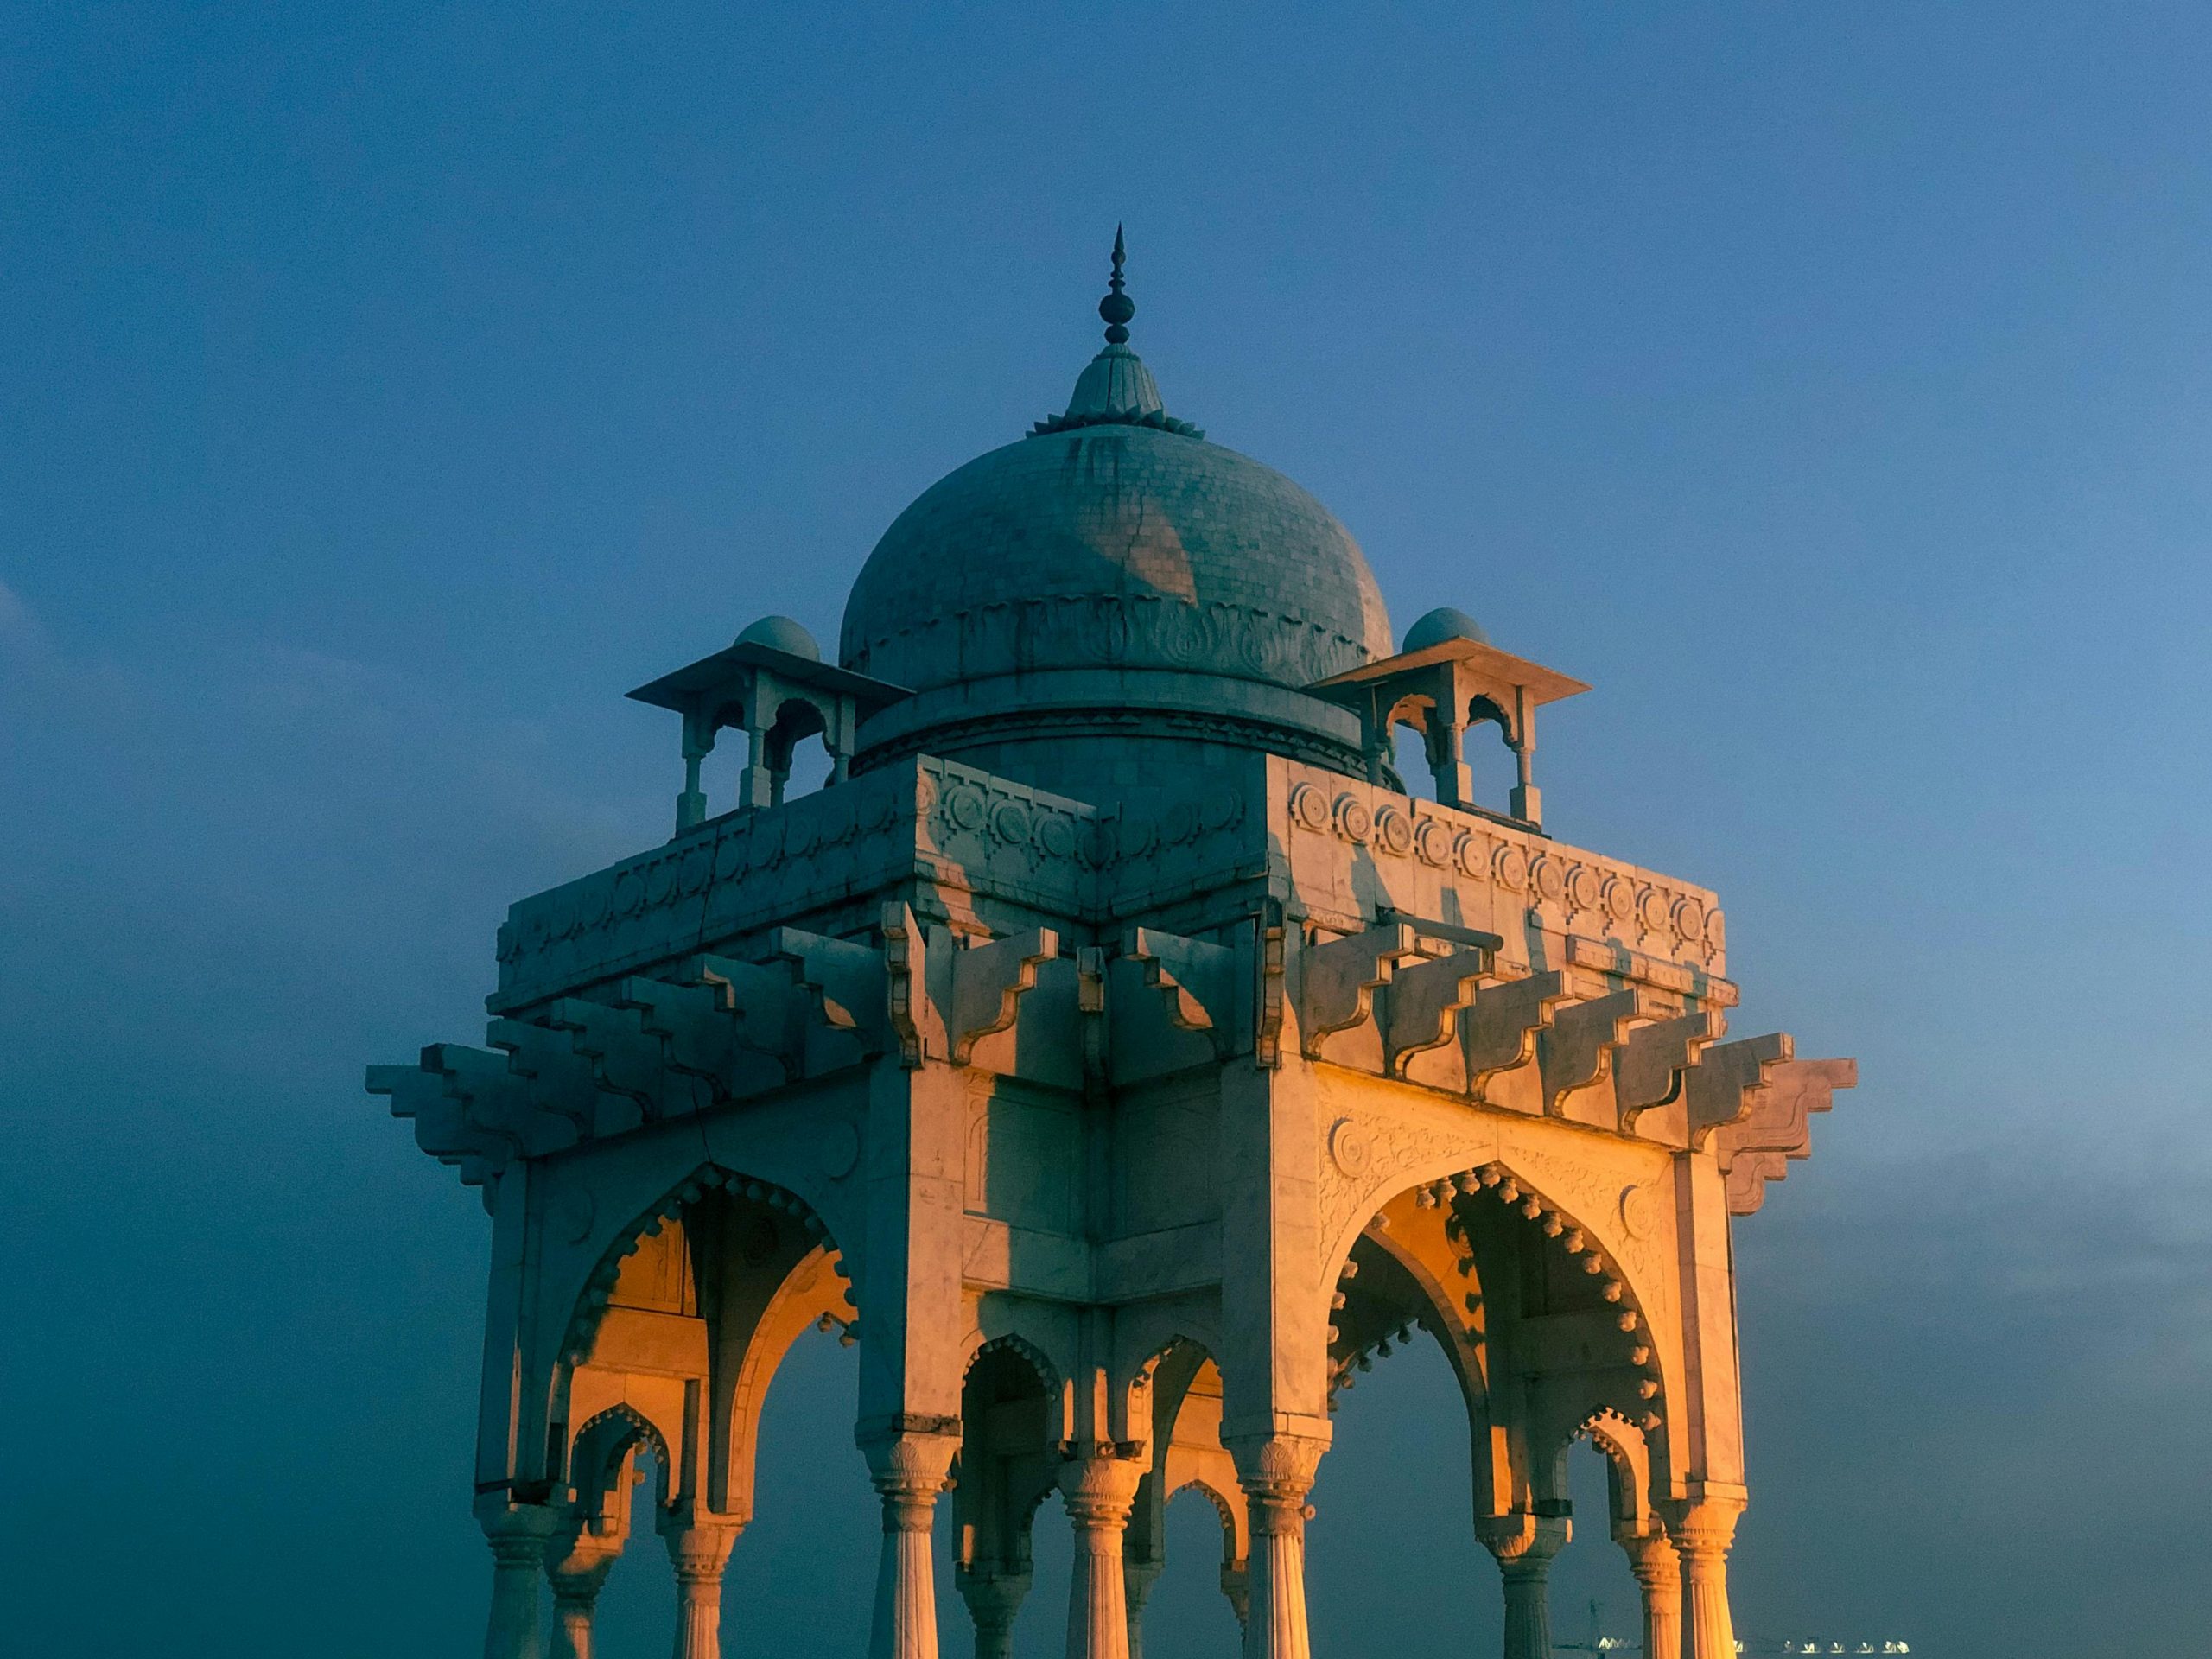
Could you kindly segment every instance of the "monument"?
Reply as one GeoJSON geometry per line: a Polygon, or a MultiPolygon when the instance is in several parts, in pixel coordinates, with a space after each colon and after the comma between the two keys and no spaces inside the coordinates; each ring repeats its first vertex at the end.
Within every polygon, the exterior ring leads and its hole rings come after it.
{"type": "Polygon", "coordinates": [[[1731,1039],[1722,911],[1706,888],[1551,838],[1533,774],[1537,709],[1587,688],[1495,645],[1460,613],[1433,612],[1395,650],[1378,587],[1345,528],[1297,485],[1169,415],[1130,338],[1118,233],[1101,351],[1064,412],[936,483],[885,532],[850,593],[836,665],[784,617],[630,695],[679,715],[684,779],[669,842],[514,906],[500,932],[486,1046],[439,1045],[368,1077],[423,1148],[480,1190],[493,1227],[474,1501],[494,1559],[489,1659],[538,1655],[541,1574],[551,1580],[557,1654],[586,1656],[597,1587],[646,1512],[675,1560],[680,1659],[717,1655],[720,1574],[749,1520],[761,1403],[786,1349],[813,1325],[859,1344],[855,1433],[882,1505],[871,1659],[936,1659],[932,1518],[956,1510],[958,1583],[981,1656],[1007,1655],[1041,1503],[1057,1492],[1074,1534],[1070,1659],[1134,1659],[1170,1495],[1195,1486],[1221,1516],[1222,1576],[1253,1659],[1306,1659],[1305,1517],[1339,1395],[1395,1344],[1439,1344],[1464,1394],[1471,1525],[1503,1573],[1508,1659],[1548,1654],[1546,1573],[1570,1532],[1565,1457],[1585,1437],[1610,1460],[1611,1528],[1643,1586],[1648,1655],[1732,1656],[1725,1561],[1745,1497],[1730,1229],[1783,1173],[1853,1063],[1796,1058],[1786,1035],[1731,1039]],[[1516,766],[1506,799],[1478,800],[1465,746],[1494,727],[1516,766]],[[702,763],[743,733],[735,801],[709,798],[702,763]],[[828,754],[827,785],[794,793],[794,751],[816,738],[828,754]]]}

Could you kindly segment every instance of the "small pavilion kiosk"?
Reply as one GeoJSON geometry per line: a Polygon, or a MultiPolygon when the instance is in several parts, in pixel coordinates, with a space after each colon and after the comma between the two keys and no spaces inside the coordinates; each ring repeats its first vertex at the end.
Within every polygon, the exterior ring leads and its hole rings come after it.
{"type": "Polygon", "coordinates": [[[1465,1437],[1471,1527],[1503,1574],[1508,1659],[1548,1655],[1545,1575],[1571,1529],[1565,1453],[1585,1436],[1610,1460],[1609,1531],[1634,1566],[1654,1659],[1732,1659],[1725,1561],[1745,1497],[1730,1229],[1783,1173],[1853,1063],[1797,1058],[1786,1035],[1732,1037],[1722,911],[1710,890],[1550,838],[1532,774],[1536,708],[1586,688],[1491,645],[1457,612],[1424,617],[1395,652],[1380,592],[1352,537],[1305,490],[1169,415],[1128,335],[1118,237],[1105,337],[1065,411],[931,486],[887,531],[851,590],[836,666],[781,617],[633,695],[679,714],[685,773],[671,840],[512,907],[483,1047],[436,1045],[368,1082],[484,1202],[493,1225],[474,1501],[495,1561],[488,1659],[536,1659],[542,1574],[552,1583],[555,1653],[586,1655],[598,1586],[632,1533],[657,1530],[676,1562],[679,1656],[717,1654],[721,1569],[752,1517],[759,1417],[779,1361],[810,1326],[859,1344],[854,1433],[882,1503],[871,1659],[936,1659],[932,1519],[957,1512],[957,1582],[984,1659],[1007,1654],[1043,1501],[1057,1492],[1075,1538],[1069,1659],[1136,1656],[1170,1495],[1199,1487],[1221,1516],[1221,1576],[1254,1659],[1306,1659],[1304,1521],[1340,1395],[1395,1344],[1436,1343],[1465,1395],[1439,1446],[1465,1437]],[[1493,726],[1518,762],[1508,799],[1475,799],[1465,747],[1493,726]],[[736,801],[709,799],[700,766],[723,730],[747,734],[736,801]],[[830,753],[828,785],[791,793],[793,747],[817,737],[830,753]],[[1417,733],[1434,791],[1417,794],[1396,770],[1399,728],[1417,733]]]}

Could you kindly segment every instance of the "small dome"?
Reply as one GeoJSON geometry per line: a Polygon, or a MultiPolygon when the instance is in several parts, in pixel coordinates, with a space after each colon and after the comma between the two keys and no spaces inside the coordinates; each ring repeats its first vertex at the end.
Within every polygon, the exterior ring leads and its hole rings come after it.
{"type": "Polygon", "coordinates": [[[1412,624],[1404,636],[1402,649],[1406,653],[1420,651],[1454,639],[1464,639],[1485,645],[1489,643],[1485,632],[1471,617],[1452,607],[1433,609],[1412,624]]]}
{"type": "Polygon", "coordinates": [[[810,633],[798,622],[785,615],[771,614],[751,623],[740,632],[734,643],[741,645],[758,645],[816,662],[822,661],[821,650],[810,633]]]}

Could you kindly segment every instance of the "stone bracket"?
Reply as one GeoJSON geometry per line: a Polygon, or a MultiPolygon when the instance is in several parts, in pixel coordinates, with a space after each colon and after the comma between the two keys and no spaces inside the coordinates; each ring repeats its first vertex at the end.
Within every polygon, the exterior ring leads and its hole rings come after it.
{"type": "Polygon", "coordinates": [[[1039,965],[1059,955],[1058,933],[1048,928],[1034,928],[996,940],[957,950],[950,954],[949,1004],[945,1021],[950,1058],[955,1063],[967,1064],[979,1039],[1013,1027],[1021,996],[1036,986],[1039,965]]]}
{"type": "Polygon", "coordinates": [[[1574,995],[1565,974],[1554,970],[1480,988],[1461,1023],[1468,1092],[1478,1095],[1486,1078],[1523,1065],[1535,1058],[1540,1033],[1553,1023],[1558,1007],[1574,995]]]}
{"type": "Polygon", "coordinates": [[[771,960],[787,965],[800,989],[813,1001],[815,1015],[830,1029],[852,1033],[868,1055],[883,1052],[891,1039],[887,1012],[888,999],[885,954],[869,945],[781,926],[770,931],[766,951],[771,960]]]}
{"type": "Polygon", "coordinates": [[[1226,1055],[1235,1045],[1234,998],[1236,953],[1232,948],[1139,926],[1126,936],[1121,955],[1141,969],[1145,988],[1160,995],[1171,1023],[1179,1030],[1207,1033],[1217,1055],[1226,1055]]]}
{"type": "Polygon", "coordinates": [[[1615,1058],[1613,1071],[1619,1125],[1624,1133],[1633,1130],[1637,1117],[1647,1110],[1670,1104],[1680,1097],[1688,1075],[1699,1063],[1705,1051],[1725,1033],[1725,1020],[1717,1009],[1700,1009],[1636,1027],[1615,1058]]]}
{"type": "Polygon", "coordinates": [[[1373,1017],[1374,993],[1389,982],[1399,966],[1421,960],[1414,927],[1400,922],[1332,940],[1305,945],[1299,957],[1299,1020],[1301,1046],[1307,1058],[1319,1058],[1319,1046],[1330,1035],[1361,1026],[1373,1017]]]}
{"type": "Polygon", "coordinates": [[[600,1088],[635,1102],[645,1119],[669,1116],[668,1101],[690,1080],[671,1081],[659,1037],[647,1031],[637,1010],[575,998],[563,998],[550,1005],[543,1022],[552,1029],[567,1033],[575,1052],[591,1064],[600,1088]]]}
{"type": "Polygon", "coordinates": [[[1745,1113],[1750,1094],[1767,1083],[1776,1067],[1793,1059],[1792,1041],[1786,1033],[1772,1033],[1711,1046],[1686,1081],[1687,1131],[1691,1148],[1702,1150],[1716,1129],[1738,1122],[1745,1113]]]}
{"type": "Polygon", "coordinates": [[[1493,948],[1478,946],[1459,950],[1439,959],[1421,961],[1398,969],[1389,982],[1384,1027],[1385,1075],[1402,1078],[1413,1055],[1448,1045],[1457,1033],[1461,1014],[1474,1003],[1481,982],[1494,974],[1496,957],[1493,948]]]}
{"type": "Polygon", "coordinates": [[[920,1066],[928,1052],[945,1052],[944,1025],[928,991],[926,943],[923,925],[908,905],[889,902],[884,906],[880,925],[887,982],[887,1012],[893,1036],[899,1045],[902,1064],[910,1069],[920,1066]]]}
{"type": "Polygon", "coordinates": [[[1807,1158],[1810,1149],[1809,1115],[1831,1109],[1834,1090],[1855,1087],[1858,1074],[1854,1059],[1788,1060],[1766,1068],[1766,1082],[1746,1094],[1744,1115],[1718,1129],[1712,1141],[1726,1179],[1727,1206],[1732,1214],[1751,1214],[1760,1209],[1767,1183],[1785,1178],[1789,1160],[1807,1158]]]}
{"type": "Polygon", "coordinates": [[[1650,994],[1632,987],[1572,1004],[1556,1012],[1550,1027],[1540,1034],[1538,1045],[1544,1109],[1548,1115],[1558,1116],[1567,1096],[1607,1079],[1616,1052],[1626,1044],[1633,1027],[1660,1017],[1650,994]]]}

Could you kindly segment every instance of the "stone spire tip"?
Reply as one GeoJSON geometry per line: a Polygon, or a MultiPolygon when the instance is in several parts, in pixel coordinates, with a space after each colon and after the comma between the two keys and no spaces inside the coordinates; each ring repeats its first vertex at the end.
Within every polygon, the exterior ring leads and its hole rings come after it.
{"type": "Polygon", "coordinates": [[[1135,303],[1124,293],[1125,249],[1122,226],[1118,222],[1111,257],[1109,291],[1099,302],[1098,314],[1108,325],[1104,337],[1110,346],[1124,346],[1130,337],[1127,325],[1135,314],[1135,303]]]}

